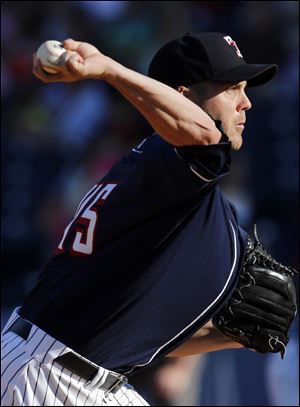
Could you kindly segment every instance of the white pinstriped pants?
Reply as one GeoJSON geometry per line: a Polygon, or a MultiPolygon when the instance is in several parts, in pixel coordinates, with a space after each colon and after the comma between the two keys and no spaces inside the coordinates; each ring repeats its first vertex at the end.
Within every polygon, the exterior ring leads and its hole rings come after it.
{"type": "Polygon", "coordinates": [[[81,356],[37,327],[33,325],[26,341],[15,333],[8,330],[18,316],[18,308],[16,308],[9,319],[1,334],[1,406],[64,406],[101,406],[105,405],[116,406],[145,406],[149,405],[134,389],[131,385],[125,384],[115,393],[106,393],[100,387],[107,377],[108,371],[100,366],[96,376],[89,382],[57,363],[52,359],[71,351],[82,358],[81,356]]]}

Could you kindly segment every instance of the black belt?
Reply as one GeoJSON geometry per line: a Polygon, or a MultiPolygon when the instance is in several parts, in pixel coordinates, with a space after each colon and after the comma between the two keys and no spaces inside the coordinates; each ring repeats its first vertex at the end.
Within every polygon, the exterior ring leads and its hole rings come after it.
{"type": "MultiPolygon", "coordinates": [[[[69,352],[65,354],[54,359],[56,362],[88,381],[92,380],[98,372],[98,368],[87,361],[84,360],[72,352],[69,352]]],[[[105,381],[100,387],[105,391],[114,393],[125,383],[127,383],[127,378],[124,376],[117,373],[109,372],[105,381]]],[[[28,337],[32,326],[32,324],[20,317],[10,326],[9,330],[15,333],[21,337],[26,341],[28,337]]]]}

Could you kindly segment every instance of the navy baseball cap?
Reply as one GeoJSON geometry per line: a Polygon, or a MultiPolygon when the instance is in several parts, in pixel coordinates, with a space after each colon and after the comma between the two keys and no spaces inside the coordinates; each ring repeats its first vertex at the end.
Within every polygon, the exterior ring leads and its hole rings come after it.
{"type": "Polygon", "coordinates": [[[278,68],[276,64],[249,64],[245,62],[244,58],[235,41],[229,36],[223,33],[215,32],[193,33],[189,32],[180,37],[169,42],[160,49],[153,58],[150,64],[148,73],[149,77],[153,78],[170,86],[176,88],[180,85],[186,86],[196,84],[208,80],[220,82],[231,82],[235,83],[246,80],[248,86],[254,86],[261,85],[269,81],[275,74],[278,68]]]}

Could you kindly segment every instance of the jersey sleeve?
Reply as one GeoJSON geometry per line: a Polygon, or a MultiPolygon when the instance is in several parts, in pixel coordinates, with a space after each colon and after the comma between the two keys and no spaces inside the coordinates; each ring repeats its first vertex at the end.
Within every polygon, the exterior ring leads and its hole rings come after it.
{"type": "Polygon", "coordinates": [[[184,146],[176,147],[168,143],[155,133],[130,152],[131,157],[139,167],[141,174],[148,185],[156,179],[156,189],[159,185],[169,191],[176,186],[177,191],[181,189],[187,191],[194,191],[214,181],[216,182],[222,177],[229,173],[230,161],[231,144],[223,141],[217,144],[209,145],[204,145],[184,146]]]}
{"type": "Polygon", "coordinates": [[[210,182],[219,178],[225,175],[229,172],[230,160],[231,162],[230,155],[231,148],[230,143],[226,142],[221,142],[223,143],[208,145],[199,145],[191,146],[173,147],[178,155],[189,167],[193,173],[205,182],[210,182]]]}

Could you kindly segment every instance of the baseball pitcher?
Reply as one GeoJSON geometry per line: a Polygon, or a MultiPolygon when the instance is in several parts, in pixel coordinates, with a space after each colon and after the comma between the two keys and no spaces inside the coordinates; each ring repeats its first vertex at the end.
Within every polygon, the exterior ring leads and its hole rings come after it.
{"type": "Polygon", "coordinates": [[[229,175],[231,151],[241,149],[248,110],[252,107],[245,88],[264,84],[276,74],[277,65],[247,64],[236,42],[227,34],[210,32],[206,33],[187,33],[163,46],[154,57],[149,68],[149,76],[145,76],[123,66],[88,43],[67,39],[62,43],[67,52],[60,62],[60,73],[46,74],[39,60],[34,56],[33,74],[44,83],[73,82],[86,79],[103,80],[112,86],[140,112],[155,131],[135,147],[89,190],[79,203],[73,218],[68,220],[64,232],[58,239],[56,252],[41,272],[37,283],[22,305],[14,311],[2,332],[2,370],[1,383],[2,405],[41,405],[148,405],[129,383],[132,375],[164,356],[183,356],[224,349],[245,347],[261,353],[274,352],[284,357],[288,344],[290,327],[296,313],[296,294],[292,276],[296,271],[281,264],[267,252],[260,241],[256,230],[247,232],[239,226],[237,214],[233,206],[223,195],[219,185],[221,179],[229,175]]]}

